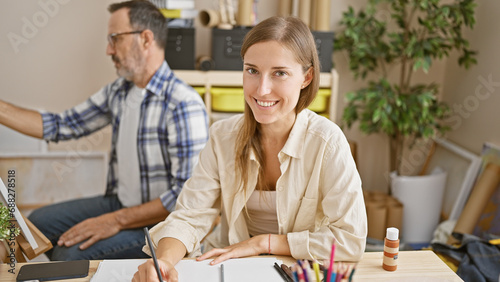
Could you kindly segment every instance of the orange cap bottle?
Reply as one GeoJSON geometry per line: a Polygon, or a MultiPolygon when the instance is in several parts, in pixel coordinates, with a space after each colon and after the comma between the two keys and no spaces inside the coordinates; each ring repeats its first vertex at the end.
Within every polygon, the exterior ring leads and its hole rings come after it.
{"type": "Polygon", "coordinates": [[[392,227],[386,229],[386,237],[384,241],[384,249],[383,264],[382,266],[384,270],[389,271],[395,271],[397,268],[397,264],[399,248],[399,229],[392,227]]]}

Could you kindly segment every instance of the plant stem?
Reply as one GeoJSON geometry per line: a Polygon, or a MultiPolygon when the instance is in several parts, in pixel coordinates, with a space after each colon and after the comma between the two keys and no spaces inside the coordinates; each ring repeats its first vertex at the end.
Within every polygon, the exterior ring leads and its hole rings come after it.
{"type": "Polygon", "coordinates": [[[404,146],[404,142],[405,138],[398,132],[390,138],[390,148],[389,152],[390,156],[390,171],[396,171],[398,175],[402,175],[401,167],[402,161],[402,155],[404,146]]]}
{"type": "Polygon", "coordinates": [[[397,149],[397,145],[396,138],[394,137],[390,137],[390,146],[389,155],[390,165],[389,163],[390,170],[389,170],[390,172],[395,171],[397,170],[396,163],[397,149]]]}
{"type": "Polygon", "coordinates": [[[387,78],[387,72],[385,64],[385,59],[381,58],[377,59],[379,60],[379,65],[382,72],[382,76],[383,78],[387,78]]]}
{"type": "MultiPolygon", "coordinates": [[[[408,93],[409,91],[411,80],[413,72],[413,60],[409,59],[408,56],[404,55],[402,61],[401,69],[400,86],[402,93],[408,93]]],[[[405,46],[407,46],[409,42],[409,35],[412,22],[415,15],[417,11],[417,7],[413,7],[409,13],[409,16],[405,9],[403,9],[404,29],[404,38],[405,46]]]]}

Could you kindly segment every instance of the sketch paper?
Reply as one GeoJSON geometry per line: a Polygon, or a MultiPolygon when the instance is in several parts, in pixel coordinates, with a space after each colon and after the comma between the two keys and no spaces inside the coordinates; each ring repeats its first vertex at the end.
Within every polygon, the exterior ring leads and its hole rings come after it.
{"type": "MultiPolygon", "coordinates": [[[[28,241],[32,248],[34,250],[38,248],[38,245],[36,241],[23,218],[16,205],[15,207],[14,216],[18,224],[22,234],[27,241],[28,241]]],[[[0,179],[0,192],[1,192],[4,204],[7,205],[8,199],[8,191],[3,182],[1,178],[0,179]]]]}
{"type": "MultiPolygon", "coordinates": [[[[275,262],[281,265],[282,261],[272,257],[267,257],[257,258],[253,257],[249,258],[231,259],[223,262],[224,266],[224,281],[254,282],[257,281],[262,282],[271,282],[283,280],[273,266],[275,262]]],[[[137,270],[139,265],[147,261],[143,259],[137,259],[135,260],[103,260],[100,264],[94,276],[92,277],[91,282],[108,282],[131,281],[134,274],[137,270]]],[[[221,277],[220,264],[212,266],[208,263],[212,260],[197,261],[193,259],[186,259],[179,262],[175,267],[179,276],[179,281],[188,282],[197,282],[201,281],[208,282],[217,282],[221,281],[221,277]]]]}
{"type": "Polygon", "coordinates": [[[138,266],[145,262],[146,259],[125,259],[121,260],[104,260],[100,262],[98,268],[96,272],[90,281],[93,282],[110,282],[131,281],[135,272],[138,270],[138,266]]]}

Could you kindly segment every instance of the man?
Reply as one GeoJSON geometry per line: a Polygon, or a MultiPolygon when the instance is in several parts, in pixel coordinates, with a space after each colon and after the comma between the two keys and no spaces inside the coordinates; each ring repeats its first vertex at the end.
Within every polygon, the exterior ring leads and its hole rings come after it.
{"type": "Polygon", "coordinates": [[[184,183],[190,176],[198,155],[208,139],[208,118],[203,102],[198,94],[175,76],[164,59],[164,50],[166,42],[166,20],[158,9],[150,2],[138,0],[112,4],[108,9],[111,14],[109,21],[107,54],[111,56],[120,78],[107,85],[83,103],[60,114],[42,113],[25,109],[0,101],[0,123],[27,135],[55,142],[88,135],[108,125],[112,124],[112,144],[106,195],[87,199],[81,199],[49,206],[34,211],[29,218],[51,241],[55,248],[48,253],[51,260],[130,258],[146,257],[141,250],[144,243],[144,234],[141,227],[153,225],[163,220],[174,208],[177,197],[184,183]]]}

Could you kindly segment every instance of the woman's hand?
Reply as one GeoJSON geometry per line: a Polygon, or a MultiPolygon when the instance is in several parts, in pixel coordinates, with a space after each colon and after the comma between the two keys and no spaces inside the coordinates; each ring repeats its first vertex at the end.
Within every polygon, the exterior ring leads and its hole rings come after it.
{"type": "Polygon", "coordinates": [[[197,258],[197,262],[198,261],[204,260],[215,256],[214,260],[209,264],[214,265],[229,259],[234,258],[253,256],[268,252],[269,238],[268,234],[261,235],[255,236],[249,239],[230,246],[226,247],[222,249],[213,249],[209,251],[197,258]]]}
{"type": "MultiPolygon", "coordinates": [[[[133,276],[132,282],[158,282],[156,281],[163,282],[158,280],[158,276],[155,267],[154,262],[151,258],[138,267],[138,271],[133,276]]],[[[170,282],[178,282],[178,274],[176,270],[172,264],[168,262],[163,261],[159,259],[158,264],[160,268],[160,272],[162,275],[163,281],[170,282]]]]}

